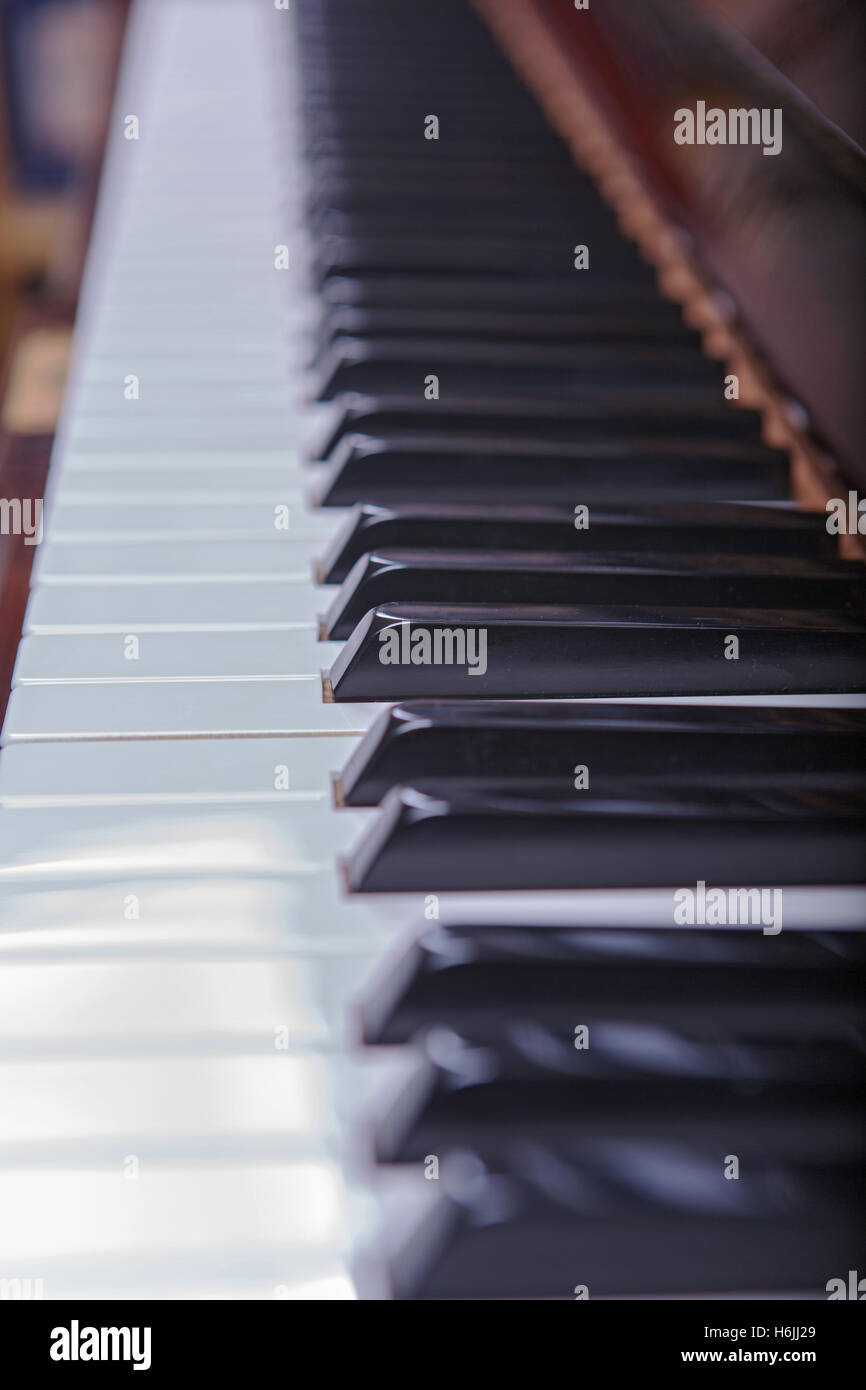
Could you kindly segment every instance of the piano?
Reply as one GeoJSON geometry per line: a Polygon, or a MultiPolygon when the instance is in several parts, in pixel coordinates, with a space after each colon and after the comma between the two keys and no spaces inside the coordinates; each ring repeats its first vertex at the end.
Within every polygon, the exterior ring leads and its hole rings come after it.
{"type": "Polygon", "coordinates": [[[52,1299],[406,1300],[819,1299],[863,1259],[864,1055],[864,574],[857,525],[833,531],[825,504],[862,486],[851,291],[828,304],[829,281],[846,273],[863,190],[860,147],[743,37],[696,6],[440,0],[133,0],[75,330],[73,363],[52,462],[0,753],[0,1276],[52,1299]],[[675,145],[672,112],[700,101],[783,111],[782,152],[675,145]],[[803,221],[839,231],[815,281],[805,267],[803,221]],[[647,42],[654,61],[644,90],[625,60],[647,42]]]}

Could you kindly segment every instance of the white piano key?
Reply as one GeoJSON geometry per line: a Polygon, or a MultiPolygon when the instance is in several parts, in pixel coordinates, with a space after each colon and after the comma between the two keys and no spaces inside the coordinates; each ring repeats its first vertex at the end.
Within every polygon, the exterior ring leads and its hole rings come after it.
{"type": "MultiPolygon", "coordinates": [[[[145,272],[153,263],[170,256],[186,263],[195,262],[200,254],[199,269],[211,263],[221,268],[234,260],[238,274],[259,273],[274,280],[273,245],[281,231],[284,236],[294,228],[288,217],[281,216],[272,203],[260,206],[255,212],[238,212],[224,224],[214,221],[210,223],[206,240],[199,237],[196,245],[196,228],[183,219],[176,219],[170,227],[165,226],[176,188],[166,181],[164,185],[167,207],[157,209],[163,220],[163,233],[157,237],[151,234],[147,219],[133,207],[129,216],[129,229],[122,248],[117,249],[108,262],[109,266],[126,265],[131,258],[145,272]],[[268,237],[271,245],[262,243],[268,237]]],[[[163,191],[152,188],[146,165],[136,167],[129,186],[130,200],[139,199],[146,209],[148,195],[163,191]]],[[[160,163],[153,166],[154,172],[164,167],[164,153],[160,163]]],[[[263,323],[266,331],[271,326],[266,318],[263,323]]],[[[281,278],[286,282],[290,277],[286,272],[281,278]]]]}
{"type": "MultiPolygon", "coordinates": [[[[195,510],[210,504],[228,507],[251,505],[268,509],[273,518],[275,507],[286,507],[290,520],[306,511],[307,478],[287,478],[269,470],[249,469],[249,487],[235,475],[218,474],[210,487],[203,470],[185,468],[172,475],[118,474],[115,483],[102,471],[80,472],[66,478],[60,470],[51,481],[49,493],[45,500],[46,530],[55,508],[77,508],[84,522],[91,506],[96,516],[104,506],[120,506],[132,519],[139,507],[159,506],[173,511],[188,507],[195,510]]],[[[342,512],[329,509],[322,516],[333,515],[337,520],[342,512]]]]}
{"type": "Polygon", "coordinates": [[[191,465],[164,472],[159,466],[161,459],[154,457],[154,467],[112,473],[110,468],[92,468],[67,471],[61,467],[56,473],[52,470],[47,501],[49,505],[64,504],[83,506],[110,503],[133,506],[139,503],[164,505],[245,502],[287,507],[290,516],[302,509],[311,480],[308,475],[294,470],[250,467],[245,470],[216,470],[211,474],[193,458],[191,465]]]}
{"type": "MultiPolygon", "coordinates": [[[[197,503],[174,503],[156,500],[147,503],[95,502],[90,499],[71,499],[53,505],[44,512],[44,531],[47,543],[61,540],[85,544],[98,537],[117,541],[135,537],[151,540],[183,536],[187,539],[252,540],[274,540],[277,502],[246,501],[240,492],[235,503],[211,502],[204,493],[197,503]]],[[[310,512],[298,505],[288,510],[288,530],[275,533],[286,541],[317,540],[321,549],[335,530],[339,517],[336,511],[310,512]]]]}
{"type": "Polygon", "coordinates": [[[356,1110],[362,1086],[376,1086],[376,1065],[333,1061],[321,1054],[276,1050],[273,1029],[257,1056],[119,1056],[97,1060],[41,1061],[0,1069],[0,1105],[6,1121],[0,1145],[0,1166],[27,1164],[40,1146],[52,1153],[54,1161],[116,1164],[119,1181],[123,1181],[123,1160],[134,1154],[144,1171],[151,1163],[185,1157],[195,1162],[218,1156],[233,1159],[322,1155],[336,1146],[340,1121],[356,1110]]]}
{"type": "MultiPolygon", "coordinates": [[[[282,417],[268,418],[259,413],[253,422],[243,413],[228,412],[212,415],[179,415],[171,419],[147,418],[120,418],[97,415],[82,418],[69,428],[67,437],[71,448],[93,448],[111,451],[147,447],[158,449],[165,445],[176,447],[179,442],[200,450],[217,449],[225,445],[248,449],[251,454],[261,450],[276,449],[285,439],[292,426],[292,415],[287,411],[282,417]]],[[[196,351],[195,345],[190,345],[189,351],[196,351]]]]}
{"type": "MultiPolygon", "coordinates": [[[[219,298],[201,294],[194,277],[190,279],[188,292],[181,302],[182,306],[216,317],[231,318],[236,314],[277,311],[280,316],[280,336],[284,338],[282,310],[291,316],[301,305],[305,310],[314,302],[312,292],[296,297],[293,286],[286,286],[282,292],[270,275],[257,278],[225,275],[219,289],[219,298]]],[[[82,321],[82,328],[115,321],[122,322],[141,315],[144,321],[170,320],[177,312],[178,296],[174,290],[159,284],[143,287],[130,276],[130,269],[124,260],[115,259],[115,268],[100,277],[101,296],[88,305],[86,321],[82,321]]],[[[167,189],[163,201],[166,216],[175,213],[186,217],[201,195],[184,196],[180,191],[167,189]]],[[[74,381],[80,381],[93,364],[92,355],[89,361],[77,361],[74,381]]],[[[221,199],[217,190],[208,195],[218,216],[221,199]]],[[[222,208],[231,207],[235,195],[230,193],[228,202],[222,199],[222,208]]],[[[265,355],[260,346],[258,354],[264,362],[265,355]]]]}
{"type": "Polygon", "coordinates": [[[9,744],[0,754],[0,805],[28,805],[171,802],[282,802],[286,792],[328,792],[331,775],[342,767],[357,746],[357,737],[334,735],[328,738],[246,739],[9,744]]]}
{"type": "MultiPolygon", "coordinates": [[[[129,324],[121,328],[103,329],[94,340],[94,349],[99,355],[116,357],[128,369],[115,377],[118,400],[126,407],[124,415],[85,414],[77,416],[69,438],[77,436],[95,437],[108,432],[108,424],[119,424],[126,420],[130,427],[147,428],[148,413],[137,409],[150,384],[142,357],[155,357],[165,339],[166,328],[148,330],[129,324]],[[141,395],[139,400],[123,401],[124,377],[132,372],[139,378],[141,395]]],[[[179,361],[191,355],[198,361],[221,362],[237,350],[238,358],[255,357],[262,345],[262,337],[251,328],[246,330],[229,324],[214,332],[204,325],[195,328],[171,327],[171,343],[179,361]]],[[[255,412],[244,406],[232,408],[231,400],[220,402],[199,422],[203,428],[235,413],[241,412],[252,436],[261,433],[257,423],[276,423],[285,417],[290,423],[291,417],[285,412],[287,394],[284,390],[282,401],[255,412]]],[[[162,423],[157,416],[150,416],[150,428],[167,430],[168,418],[162,423]]],[[[298,357],[284,348],[281,357],[288,368],[298,357]]],[[[183,415],[177,415],[182,424],[186,415],[192,419],[194,404],[190,403],[183,415]]],[[[229,387],[233,382],[233,375],[227,373],[226,380],[229,387]]]]}
{"type": "MultiPolygon", "coordinates": [[[[125,400],[123,376],[117,375],[107,382],[81,382],[76,389],[76,411],[77,415],[116,414],[123,415],[133,409],[140,414],[150,415],[158,413],[162,418],[171,419],[174,414],[198,410],[220,410],[228,408],[253,412],[273,410],[284,411],[290,395],[285,379],[278,379],[274,384],[237,382],[218,385],[169,382],[150,382],[146,373],[140,375],[141,395],[136,402],[125,400]]],[[[206,306],[199,306],[198,310],[188,309],[186,314],[195,313],[197,317],[206,306]]],[[[257,322],[259,313],[258,309],[251,311],[251,318],[257,322]]],[[[225,311],[221,308],[217,312],[224,317],[225,311]]],[[[136,313],[136,324],[140,316],[136,313]]]]}
{"type": "Polygon", "coordinates": [[[209,356],[200,354],[194,358],[173,356],[159,351],[145,353],[133,347],[131,357],[127,352],[122,363],[112,354],[96,354],[88,358],[81,370],[81,379],[86,382],[107,382],[115,384],[131,371],[151,386],[187,383],[200,384],[205,383],[234,385],[242,381],[255,386],[270,384],[277,386],[285,381],[285,370],[281,373],[275,365],[283,362],[283,354],[262,353],[260,341],[255,347],[248,343],[246,352],[224,356],[220,353],[209,356]]]}
{"type": "Polygon", "coordinates": [[[211,879],[206,875],[188,880],[128,877],[121,882],[84,877],[73,884],[0,884],[0,950],[6,959],[80,961],[85,958],[139,960],[154,956],[181,959],[236,960],[363,956],[383,950],[397,937],[415,929],[418,915],[418,898],[390,895],[385,899],[349,901],[340,894],[331,863],[325,869],[299,877],[211,879]]]}
{"type": "Polygon", "coordinates": [[[388,1297],[383,1282],[372,1278],[370,1269],[356,1270],[356,1256],[380,1227],[383,1206],[390,1227],[404,1234],[427,1217],[438,1198],[436,1183],[418,1184],[416,1170],[370,1174],[366,1164],[342,1165],[329,1158],[226,1162],[218,1151],[209,1165],[178,1159],[134,1167],[125,1154],[119,1175],[114,1160],[104,1166],[7,1170],[0,1195],[0,1218],[8,1235],[3,1247],[11,1268],[22,1269],[26,1286],[32,1259],[38,1268],[25,1296],[53,1299],[161,1300],[180,1299],[339,1301],[388,1297]],[[375,1198],[363,1187],[374,1184],[375,1198]]]}
{"type": "Polygon", "coordinates": [[[604,703],[619,704],[644,704],[701,705],[723,706],[730,705],[775,708],[829,708],[866,709],[866,695],[855,693],[818,693],[793,695],[781,694],[766,694],[699,696],[631,697],[610,697],[604,703]]]}
{"type": "Polygon", "coordinates": [[[364,732],[383,706],[333,704],[322,707],[320,677],[307,680],[246,680],[32,685],[17,687],[10,696],[2,737],[4,743],[38,740],[187,738],[191,737],[328,735],[364,732]]]}
{"type": "MultiPolygon", "coordinates": [[[[123,1155],[119,1170],[114,1158],[100,1167],[5,1172],[0,1202],[8,1267],[30,1269],[29,1259],[38,1266],[36,1297],[90,1299],[240,1298],[259,1300],[337,1300],[358,1298],[352,1265],[359,1243],[368,1241],[377,1223],[373,1199],[359,1188],[365,1174],[361,1164],[347,1170],[329,1157],[226,1161],[218,1149],[209,1164],[178,1158],[144,1166],[137,1154],[123,1155]]],[[[436,1183],[418,1184],[416,1173],[391,1172],[375,1180],[382,1198],[397,1188],[399,1207],[393,1218],[404,1232],[437,1201],[436,1183]]]]}
{"type": "Polygon", "coordinates": [[[140,637],[129,634],[64,634],[27,636],[20,642],[12,685],[103,681],[141,682],[188,680],[273,679],[314,681],[339,650],[340,643],[318,643],[310,631],[151,633],[140,637]]]}
{"type": "Polygon", "coordinates": [[[111,491],[127,477],[154,477],[159,490],[180,470],[220,486],[229,480],[237,489],[247,485],[259,490],[290,481],[294,475],[301,479],[306,475],[301,468],[297,451],[291,445],[291,439],[284,436],[280,447],[259,449],[226,447],[210,449],[192,447],[185,449],[170,447],[158,450],[133,447],[96,450],[89,447],[74,447],[66,441],[62,452],[52,459],[52,472],[59,465],[64,481],[71,484],[73,474],[85,481],[92,475],[102,474],[111,491]]]}
{"type": "Polygon", "coordinates": [[[182,582],[134,581],[116,585],[106,582],[40,585],[31,592],[24,623],[25,632],[52,633],[65,631],[127,633],[211,631],[236,631],[259,628],[271,630],[316,630],[316,612],[324,605],[314,597],[310,583],[266,576],[249,580],[195,582],[191,575],[182,582]]]}
{"type": "Polygon", "coordinates": [[[102,540],[84,545],[52,538],[40,547],[34,563],[33,583],[40,584],[91,581],[102,578],[115,585],[141,579],[158,579],[161,583],[189,578],[198,584],[213,578],[239,578],[267,575],[308,584],[312,565],[321,548],[320,540],[297,537],[290,528],[278,533],[272,526],[270,538],[251,541],[191,541],[185,538],[158,541],[131,539],[122,541],[102,540]]]}
{"type": "MultiPolygon", "coordinates": [[[[0,1186],[4,1249],[10,1268],[21,1263],[85,1256],[108,1260],[122,1282],[129,1280],[129,1264],[164,1253],[188,1261],[193,1250],[217,1263],[231,1253],[233,1245],[250,1254],[267,1247],[310,1248],[339,1244],[346,1234],[345,1196],[339,1171],[334,1162],[320,1161],[207,1166],[200,1163],[147,1169],[142,1166],[136,1179],[124,1177],[135,1169],[113,1154],[114,1163],[105,1168],[78,1172],[62,1171],[8,1172],[0,1186]]],[[[50,1297],[58,1297],[57,1276],[46,1281],[50,1297]]],[[[75,1272],[61,1267],[56,1275],[75,1281],[75,1272]]]]}
{"type": "Polygon", "coordinates": [[[131,1247],[124,1263],[112,1255],[77,1254],[76,1258],[41,1259],[42,1276],[28,1284],[26,1277],[21,1287],[36,1290],[21,1296],[59,1300],[128,1301],[138,1303],[171,1299],[177,1301],[266,1301],[274,1300],[331,1301],[378,1300],[390,1296],[379,1289],[388,1285],[380,1278],[371,1292],[366,1272],[357,1286],[351,1257],[340,1251],[307,1250],[302,1252],[250,1246],[219,1251],[219,1255],[180,1253],[171,1245],[163,1252],[145,1254],[131,1247]]]}
{"type": "Polygon", "coordinates": [[[333,1050],[346,1045],[349,1007],[369,979],[374,953],[366,955],[254,960],[189,960],[167,955],[160,959],[48,961],[8,963],[0,978],[0,1062],[17,1063],[42,1058],[154,1057],[166,1054],[267,1056],[275,1050],[333,1050]]]}
{"type": "Polygon", "coordinates": [[[334,857],[348,850],[375,811],[344,811],[336,816],[327,793],[287,792],[280,804],[188,805],[79,805],[72,816],[66,806],[0,809],[0,884],[102,879],[120,881],[136,875],[161,877],[304,876],[333,865],[334,857]]]}
{"type": "MultiPolygon", "coordinates": [[[[402,958],[424,917],[426,902],[416,894],[367,895],[349,900],[340,894],[332,865],[316,872],[293,878],[189,879],[127,877],[120,881],[85,877],[60,884],[47,879],[28,883],[0,883],[0,953],[8,960],[144,959],[158,957],[253,960],[324,956],[379,955],[391,950],[402,958]]],[[[672,890],[596,890],[579,892],[439,894],[439,921],[444,924],[489,923],[594,928],[672,927],[672,890]]],[[[784,886],[785,930],[861,930],[866,916],[866,888],[838,886],[816,887],[784,886]]]]}

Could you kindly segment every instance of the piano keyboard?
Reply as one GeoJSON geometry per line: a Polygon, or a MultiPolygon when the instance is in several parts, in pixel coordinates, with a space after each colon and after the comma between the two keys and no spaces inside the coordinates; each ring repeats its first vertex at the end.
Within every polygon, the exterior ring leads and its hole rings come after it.
{"type": "Polygon", "coordinates": [[[864,570],[838,557],[821,516],[792,506],[786,456],[763,441],[758,416],[725,400],[723,364],[709,359],[462,0],[296,0],[290,11],[231,0],[134,0],[76,333],[75,357],[5,728],[1,764],[0,1275],[43,1279],[47,1298],[348,1299],[823,1296],[826,1280],[858,1266],[862,1087],[864,570]]]}

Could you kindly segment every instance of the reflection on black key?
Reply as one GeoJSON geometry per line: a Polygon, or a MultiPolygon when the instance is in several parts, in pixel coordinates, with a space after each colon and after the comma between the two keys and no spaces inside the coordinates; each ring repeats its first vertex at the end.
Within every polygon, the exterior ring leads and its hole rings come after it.
{"type": "Polygon", "coordinates": [[[768,785],[862,786],[866,778],[866,712],[857,710],[595,704],[578,702],[510,702],[465,701],[392,705],[371,727],[344,768],[338,782],[340,803],[352,806],[376,805],[395,784],[423,785],[443,795],[478,782],[494,780],[506,792],[542,782],[558,792],[574,785],[578,798],[588,786],[596,792],[621,789],[624,784],[715,785],[735,784],[759,789],[768,785]]]}
{"type": "Polygon", "coordinates": [[[866,1051],[858,1032],[866,1021],[863,981],[866,939],[862,933],[791,933],[765,937],[760,931],[704,928],[693,931],[490,926],[427,927],[364,1001],[364,1040],[374,1044],[394,1044],[434,1030],[449,1029],[457,1035],[454,1046],[481,1045],[495,1050],[497,1075],[512,1078],[533,1075],[622,1078],[641,1075],[651,1079],[726,1077],[732,1081],[865,1079],[866,1051]],[[575,1046],[576,1021],[589,1032],[575,1046]]]}
{"type": "Polygon", "coordinates": [[[354,434],[343,435],[314,485],[315,500],[322,506],[345,506],[363,502],[392,506],[431,502],[438,494],[470,505],[523,504],[619,505],[625,496],[633,503],[658,502],[780,500],[788,496],[789,468],[788,456],[760,445],[687,443],[677,441],[626,439],[569,444],[547,441],[532,446],[494,434],[488,438],[417,434],[380,438],[354,434]]]}
{"type": "MultiPolygon", "coordinates": [[[[593,276],[543,280],[522,280],[507,276],[481,275],[473,278],[403,274],[367,274],[360,278],[333,276],[321,286],[321,298],[326,305],[404,308],[407,303],[438,312],[450,307],[463,312],[470,304],[474,310],[498,313],[512,310],[534,315],[543,312],[585,314],[631,318],[635,316],[668,324],[673,333],[682,324],[680,307],[660,297],[652,283],[633,285],[594,271],[593,276]]],[[[479,195],[473,187],[468,196],[475,198],[479,195]]],[[[368,177],[361,191],[371,187],[368,177]]],[[[413,160],[410,167],[417,171],[417,164],[413,160]]]]}
{"type": "Polygon", "coordinates": [[[618,314],[550,310],[546,312],[465,307],[425,307],[410,303],[399,307],[338,307],[324,317],[318,337],[322,347],[338,337],[411,337],[420,333],[447,338],[463,337],[523,343],[559,342],[576,344],[580,342],[638,344],[657,342],[673,343],[697,350],[700,342],[694,332],[652,312],[641,312],[641,308],[618,314]]]}
{"type": "MultiPolygon", "coordinates": [[[[314,272],[320,281],[331,275],[354,277],[368,273],[447,275],[513,275],[530,280],[561,277],[573,269],[574,243],[582,241],[579,226],[576,235],[571,230],[556,241],[536,238],[530,241],[517,235],[459,236],[446,240],[435,237],[327,237],[315,247],[314,272]]],[[[633,246],[621,239],[601,237],[594,249],[597,271],[616,276],[626,283],[654,284],[655,272],[640,260],[633,246]]],[[[319,147],[326,153],[326,142],[322,141],[319,147]]]]}
{"type": "MultiPolygon", "coordinates": [[[[563,244],[570,248],[574,241],[572,229],[578,226],[585,245],[590,239],[609,238],[616,228],[615,220],[603,205],[577,207],[572,200],[570,207],[554,197],[540,198],[538,209],[525,204],[516,206],[507,192],[492,192],[483,205],[449,197],[434,189],[432,196],[409,199],[403,194],[380,195],[379,200],[359,204],[357,198],[349,200],[349,205],[319,207],[311,219],[317,244],[333,237],[349,243],[377,237],[400,238],[401,246],[421,242],[429,248],[431,236],[435,234],[438,254],[452,242],[477,241],[488,233],[499,208],[509,208],[509,234],[523,237],[536,228],[538,216],[546,217],[545,236],[548,241],[559,235],[563,244]]],[[[620,259],[605,258],[609,267],[618,266],[620,259]]]]}
{"type": "MultiPolygon", "coordinates": [[[[348,887],[356,892],[419,892],[572,889],[709,884],[763,885],[860,882],[866,857],[866,795],[862,789],[836,793],[821,789],[779,789],[762,793],[735,788],[632,789],[604,796],[588,791],[577,797],[571,790],[558,794],[539,786],[520,795],[501,792],[495,783],[481,783],[444,800],[415,788],[395,788],[382,802],[380,813],[345,862],[348,887]]],[[[760,907],[775,931],[783,903],[767,896],[760,907]]],[[[671,899],[672,924],[677,900],[671,899]]]]}
{"type": "Polygon", "coordinates": [[[503,608],[394,604],[369,612],[343,647],[324,683],[326,701],[381,701],[418,698],[561,698],[860,691],[866,687],[866,624],[833,614],[737,609],[621,608],[503,608]]]}
{"type": "Polygon", "coordinates": [[[577,554],[599,550],[665,553],[696,553],[833,556],[837,540],[826,532],[826,514],[783,507],[721,503],[631,507],[594,507],[577,517],[575,507],[562,504],[545,507],[494,505],[482,508],[467,505],[431,504],[392,509],[369,504],[356,505],[343,525],[337,529],[318,566],[317,577],[321,584],[341,583],[360,556],[377,551],[426,549],[550,551],[571,549],[577,554]]]}
{"type": "Polygon", "coordinates": [[[480,557],[474,553],[431,550],[366,555],[360,558],[332,600],[321,624],[323,638],[345,640],[369,610],[396,601],[408,603],[530,605],[621,605],[637,602],[650,605],[775,609],[866,610],[866,573],[859,563],[704,554],[628,556],[601,552],[579,556],[555,551],[531,553],[491,551],[480,557]]]}
{"type": "Polygon", "coordinates": [[[414,386],[422,396],[431,373],[437,377],[440,392],[508,392],[528,389],[542,397],[579,391],[625,397],[633,390],[643,395],[659,391],[686,399],[718,400],[723,394],[723,376],[719,364],[688,350],[638,344],[578,346],[453,338],[341,338],[336,339],[316,366],[317,398],[325,402],[343,393],[411,392],[414,386]]]}
{"type": "Polygon", "coordinates": [[[329,459],[339,441],[348,434],[360,434],[380,441],[396,436],[428,434],[437,440],[442,434],[462,438],[472,436],[514,448],[522,444],[524,454],[547,442],[578,446],[587,444],[632,446],[657,443],[679,448],[694,443],[711,451],[734,439],[757,451],[761,441],[760,418],[752,411],[735,408],[721,400],[696,399],[671,390],[636,392],[613,399],[600,399],[597,392],[574,392],[537,398],[517,392],[501,395],[449,391],[446,398],[427,402],[419,392],[373,396],[349,393],[335,402],[312,452],[313,459],[329,459]]]}
{"type": "Polygon", "coordinates": [[[784,1082],[758,1081],[750,1086],[704,1077],[661,1080],[648,1087],[645,1078],[610,1083],[607,1078],[589,1079],[550,1076],[512,1082],[498,1077],[494,1057],[482,1072],[482,1058],[460,1049],[451,1057],[449,1040],[433,1036],[430,1046],[446,1053],[447,1064],[437,1064],[430,1075],[419,1074],[379,1123],[376,1151],[381,1162],[421,1162],[427,1154],[469,1147],[495,1167],[509,1166],[520,1153],[523,1132],[568,1163],[579,1162],[583,1152],[614,1143],[687,1145],[697,1141],[719,1150],[718,1178],[723,1181],[722,1160],[735,1134],[741,1167],[770,1158],[785,1162],[826,1165],[862,1162],[866,1157],[866,1123],[861,1106],[862,1084],[829,1083],[810,1087],[784,1082]]]}
{"type": "Polygon", "coordinates": [[[392,1295],[403,1300],[530,1298],[557,1299],[657,1296],[674,1298],[703,1293],[727,1297],[746,1287],[753,1294],[825,1297],[828,1271],[855,1269],[861,1252],[864,1207],[857,1163],[810,1165],[756,1154],[748,1180],[726,1181],[719,1150],[702,1140],[643,1142],[620,1139],[587,1148],[578,1160],[567,1160],[531,1133],[513,1146],[511,1171],[488,1171],[477,1155],[461,1152],[441,1164],[447,1194],[421,1230],[409,1233],[389,1266],[392,1295]]]}

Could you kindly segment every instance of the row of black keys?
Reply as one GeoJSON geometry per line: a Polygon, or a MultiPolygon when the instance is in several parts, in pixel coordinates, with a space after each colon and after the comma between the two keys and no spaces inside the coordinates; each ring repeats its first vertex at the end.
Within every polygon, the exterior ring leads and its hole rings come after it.
{"type": "Polygon", "coordinates": [[[838,559],[821,515],[756,505],[588,508],[586,529],[576,529],[573,508],[427,506],[400,509],[359,505],[319,567],[320,579],[342,581],[320,618],[320,635],[346,643],[329,673],[325,698],[338,701],[379,701],[396,698],[549,698],[862,691],[866,686],[866,573],[861,562],[838,559]]]}
{"type": "Polygon", "coordinates": [[[327,698],[345,700],[457,696],[542,697],[859,689],[864,676],[862,569],[837,560],[817,518],[715,505],[720,501],[788,498],[788,458],[762,443],[758,418],[725,400],[722,367],[705,359],[592,188],[571,170],[559,144],[460,6],[399,21],[390,8],[350,11],[339,5],[301,14],[315,270],[326,307],[314,352],[319,397],[336,403],[313,453],[323,462],[316,496],[321,505],[375,504],[396,513],[386,520],[367,511],[344,545],[324,561],[324,579],[344,582],[322,625],[323,636],[353,639],[330,676],[327,698]],[[484,627],[486,669],[463,662],[382,664],[389,628],[484,627]],[[486,53],[471,99],[454,88],[455,35],[461,55],[486,53]],[[565,263],[576,229],[600,250],[587,272],[565,263]],[[440,141],[423,141],[420,108],[440,114],[440,141]],[[412,61],[391,71],[398,32],[412,61]],[[439,398],[425,399],[423,384],[431,372],[438,378],[439,398]],[[366,51],[378,76],[372,87],[357,58],[366,51]],[[441,496],[455,504],[424,513],[441,496]],[[731,635],[744,645],[741,657],[731,651],[731,635]],[[385,13],[392,42],[382,48],[385,13]],[[616,514],[626,496],[631,514],[616,514]]]}
{"type": "MultiPolygon", "coordinates": [[[[759,884],[853,880],[861,875],[864,717],[853,711],[791,711],[516,703],[515,697],[857,689],[863,677],[860,571],[840,563],[824,520],[783,506],[789,496],[788,459],[762,442],[758,416],[725,400],[722,368],[711,364],[534,107],[463,0],[297,0],[310,174],[309,213],[323,313],[312,351],[317,397],[333,403],[315,449],[318,503],[354,509],[318,568],[321,582],[340,586],[322,614],[322,636],[349,639],[325,686],[331,699],[437,699],[393,708],[371,730],[335,784],[339,804],[385,806],[344,867],[352,890],[542,889],[708,882],[759,884]],[[410,661],[414,633],[447,628],[455,657],[468,628],[485,630],[485,668],[410,661]],[[392,629],[410,663],[379,659],[392,629]],[[571,268],[575,244],[588,245],[590,270],[571,268]],[[440,140],[423,140],[426,114],[439,115],[440,140]],[[724,656],[731,635],[740,641],[739,660],[724,656]]],[[[439,1201],[423,1230],[399,1235],[388,1273],[398,1298],[543,1297],[816,1290],[858,1262],[863,1212],[855,1175],[863,1156],[861,938],[752,931],[611,932],[522,927],[431,928],[365,1005],[363,1031],[370,1045],[418,1042],[428,1061],[377,1128],[376,1154],[383,1163],[440,1163],[439,1201]]]]}
{"type": "Polygon", "coordinates": [[[374,1045],[421,1040],[427,1063],[378,1123],[375,1148],[380,1162],[418,1164],[443,1154],[439,1177],[447,1193],[422,1233],[402,1242],[390,1271],[396,1296],[408,1299],[601,1296],[821,1292],[835,1274],[858,1267],[864,1241],[864,1200],[858,1173],[866,1156],[863,972],[866,938],[861,933],[790,934],[774,939],[743,931],[589,931],[520,926],[431,928],[399,963],[362,1010],[365,1038],[374,1045]]]}
{"type": "Polygon", "coordinates": [[[694,884],[696,880],[733,884],[859,883],[866,863],[866,711],[536,702],[397,704],[372,726],[334,786],[338,805],[381,805],[381,813],[345,863],[347,884],[355,892],[579,889],[694,884]]]}
{"type": "Polygon", "coordinates": [[[372,399],[348,403],[317,453],[329,462],[319,490],[324,504],[407,501],[452,490],[462,498],[597,501],[601,495],[662,496],[667,477],[682,496],[784,496],[788,474],[784,456],[762,445],[758,419],[725,401],[722,367],[703,358],[698,338],[656,292],[652,273],[624,238],[593,187],[577,175],[565,151],[461,3],[409,17],[341,4],[301,9],[303,103],[308,132],[310,222],[316,248],[314,270],[326,307],[316,342],[314,372],[321,401],[359,393],[372,399]],[[426,112],[439,115],[440,139],[423,139],[426,112]],[[573,268],[575,245],[588,247],[589,269],[573,268]],[[425,399],[425,381],[435,375],[439,394],[425,399]],[[468,97],[462,94],[459,73],[472,74],[468,97]]]}

